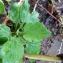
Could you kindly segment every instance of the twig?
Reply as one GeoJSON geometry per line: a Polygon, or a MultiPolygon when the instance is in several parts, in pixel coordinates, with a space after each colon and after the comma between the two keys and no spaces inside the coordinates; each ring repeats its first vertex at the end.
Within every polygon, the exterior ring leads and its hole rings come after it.
{"type": "Polygon", "coordinates": [[[33,59],[38,60],[43,60],[50,61],[61,62],[61,61],[60,57],[56,57],[44,55],[38,55],[28,54],[23,55],[25,56],[25,58],[33,59]]]}
{"type": "Polygon", "coordinates": [[[63,26],[63,24],[59,21],[61,20],[59,20],[55,17],[45,8],[41,5],[37,3],[38,5],[39,6],[44,10],[51,16],[56,20],[63,26]]]}
{"type": "Polygon", "coordinates": [[[6,24],[9,19],[8,15],[6,18],[2,23],[3,24],[5,24],[6,26],[6,24]]]}
{"type": "Polygon", "coordinates": [[[24,0],[20,0],[18,3],[19,6],[21,6],[24,0]]]}
{"type": "Polygon", "coordinates": [[[35,10],[37,6],[38,1],[40,1],[38,0],[37,1],[35,4],[33,11],[35,11],[35,10]]]}
{"type": "MultiPolygon", "coordinates": [[[[38,3],[37,2],[38,6],[40,7],[44,10],[51,16],[56,20],[63,26],[63,24],[59,21],[61,20],[59,20],[51,14],[48,10],[38,3]]],[[[37,1],[33,0],[34,3],[36,3],[36,2],[37,1]]]]}
{"type": "MultiPolygon", "coordinates": [[[[34,11],[37,4],[39,5],[37,6],[39,6],[43,9],[51,16],[55,19],[63,26],[63,24],[59,21],[61,20],[59,20],[55,17],[45,8],[43,6],[37,3],[34,8],[34,11]]],[[[6,23],[9,19],[8,15],[5,20],[4,20],[2,24],[6,24],[5,21],[6,23]]],[[[20,5],[21,5],[23,0],[20,0],[19,6],[20,5]]],[[[33,0],[34,4],[36,2],[33,0]]],[[[37,0],[37,2],[38,2],[38,1],[37,0]]]]}

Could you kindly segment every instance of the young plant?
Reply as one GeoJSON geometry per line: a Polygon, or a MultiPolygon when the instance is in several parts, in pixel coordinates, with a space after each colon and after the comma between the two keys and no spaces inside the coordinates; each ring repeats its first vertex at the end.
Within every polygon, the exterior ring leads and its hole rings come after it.
{"type": "MultiPolygon", "coordinates": [[[[0,58],[2,61],[2,63],[23,63],[23,61],[24,53],[31,54],[39,54],[40,53],[41,41],[42,39],[47,37],[51,35],[50,31],[41,23],[39,21],[39,17],[38,19],[39,14],[35,11],[34,10],[31,14],[29,10],[30,4],[29,6],[28,0],[23,0],[25,1],[21,4],[23,5],[18,5],[18,3],[13,3],[9,11],[8,10],[8,14],[10,18],[14,24],[13,26],[14,26],[12,31],[11,32],[11,28],[5,25],[1,24],[0,25],[0,58]]],[[[36,61],[34,60],[30,60],[30,62],[36,61]]]]}

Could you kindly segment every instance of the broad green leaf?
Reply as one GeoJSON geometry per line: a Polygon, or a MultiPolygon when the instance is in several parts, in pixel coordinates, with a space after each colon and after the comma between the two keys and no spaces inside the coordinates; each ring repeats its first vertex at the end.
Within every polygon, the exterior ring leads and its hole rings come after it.
{"type": "Polygon", "coordinates": [[[0,59],[2,59],[2,55],[1,50],[2,46],[0,46],[0,59]]]}
{"type": "Polygon", "coordinates": [[[41,42],[37,42],[31,41],[33,42],[27,42],[26,47],[25,49],[27,54],[39,54],[40,52],[40,46],[41,48],[40,44],[41,46],[41,42]]]}
{"type": "Polygon", "coordinates": [[[2,59],[0,59],[0,63],[2,63],[2,59]]]}
{"type": "Polygon", "coordinates": [[[34,10],[31,14],[29,10],[30,6],[28,2],[28,0],[24,0],[24,1],[21,6],[18,6],[18,3],[16,3],[12,4],[11,8],[8,12],[10,19],[14,22],[12,23],[16,23],[16,24],[21,21],[21,22],[26,23],[27,23],[39,22],[38,16],[39,14],[35,11],[34,10]]]}
{"type": "Polygon", "coordinates": [[[2,47],[0,44],[0,52],[2,47]]]}
{"type": "Polygon", "coordinates": [[[6,0],[7,2],[11,2],[11,0],[6,0]]]}
{"type": "Polygon", "coordinates": [[[20,21],[19,16],[19,8],[18,3],[13,3],[11,6],[10,11],[9,9],[8,14],[10,18],[13,22],[14,23],[18,23],[20,21]]]}
{"type": "Polygon", "coordinates": [[[34,41],[38,41],[42,40],[42,39],[47,37],[51,35],[49,34],[51,34],[49,30],[46,30],[48,29],[44,26],[42,26],[44,25],[39,22],[35,22],[37,23],[33,23],[25,24],[24,29],[24,33],[23,37],[30,42],[34,40],[34,41]]]}
{"type": "Polygon", "coordinates": [[[3,24],[0,24],[0,44],[1,44],[7,41],[8,39],[11,35],[10,28],[3,24]]]}
{"type": "Polygon", "coordinates": [[[35,11],[34,10],[31,14],[29,11],[29,8],[30,6],[28,2],[28,0],[25,0],[23,4],[21,5],[20,10],[20,17],[21,21],[25,23],[29,23],[38,22],[39,21],[38,16],[39,14],[35,11]]]}
{"type": "Polygon", "coordinates": [[[38,12],[34,11],[31,13],[30,19],[31,17],[32,22],[39,22],[39,20],[38,16],[39,16],[38,12]]]}
{"type": "Polygon", "coordinates": [[[21,6],[23,9],[24,11],[24,9],[28,11],[29,12],[30,3],[29,5],[28,0],[24,0],[23,4],[21,6]]]}
{"type": "Polygon", "coordinates": [[[4,4],[2,1],[3,0],[0,0],[0,14],[4,14],[5,9],[4,4]]]}
{"type": "Polygon", "coordinates": [[[23,4],[20,6],[20,18],[22,22],[26,22],[29,18],[30,12],[29,14],[29,10],[30,4],[29,6],[28,0],[24,0],[23,4]]]}
{"type": "MultiPolygon", "coordinates": [[[[26,45],[26,49],[25,49],[27,54],[39,54],[40,53],[41,43],[42,42],[28,42],[26,45]]],[[[35,60],[30,59],[29,61],[31,62],[31,63],[35,61],[35,60]]]]}
{"type": "Polygon", "coordinates": [[[21,63],[24,53],[24,49],[21,39],[17,37],[12,37],[11,39],[4,44],[1,50],[2,51],[3,59],[3,63],[21,63]]]}
{"type": "Polygon", "coordinates": [[[2,46],[0,46],[0,63],[2,63],[2,55],[1,50],[2,46]]]}

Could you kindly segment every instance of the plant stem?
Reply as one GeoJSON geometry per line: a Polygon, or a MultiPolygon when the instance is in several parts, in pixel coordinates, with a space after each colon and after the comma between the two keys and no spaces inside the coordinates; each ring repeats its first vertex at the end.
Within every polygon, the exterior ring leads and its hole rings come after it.
{"type": "Polygon", "coordinates": [[[20,32],[19,30],[18,34],[23,35],[24,33],[25,32],[20,32]]]}
{"type": "Polygon", "coordinates": [[[20,27],[17,29],[19,30],[23,27],[24,23],[21,23],[20,27]]]}
{"type": "Polygon", "coordinates": [[[37,0],[34,7],[33,11],[35,11],[35,10],[37,6],[37,4],[39,0],[37,0]]]}
{"type": "Polygon", "coordinates": [[[33,59],[37,60],[41,60],[50,61],[61,62],[61,58],[60,57],[56,57],[44,55],[38,55],[28,54],[24,54],[25,58],[33,59]]]}

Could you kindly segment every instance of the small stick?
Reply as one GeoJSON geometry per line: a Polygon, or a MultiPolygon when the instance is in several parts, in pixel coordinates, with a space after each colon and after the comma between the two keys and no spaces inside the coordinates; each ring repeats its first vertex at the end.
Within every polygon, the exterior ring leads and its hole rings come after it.
{"type": "MultiPolygon", "coordinates": [[[[63,24],[59,21],[61,20],[59,20],[51,14],[48,10],[38,3],[37,3],[39,7],[41,7],[43,9],[51,16],[56,20],[63,26],[63,24]]],[[[33,0],[34,3],[37,1],[33,0]]]]}
{"type": "Polygon", "coordinates": [[[33,11],[35,11],[35,10],[37,6],[38,1],[40,1],[38,0],[37,1],[35,4],[33,11]]]}
{"type": "Polygon", "coordinates": [[[24,54],[25,58],[33,59],[38,60],[43,60],[50,61],[61,62],[61,61],[60,57],[49,56],[45,55],[40,55],[28,54],[24,54]]]}
{"type": "Polygon", "coordinates": [[[6,18],[2,23],[3,24],[7,25],[6,24],[6,23],[9,19],[8,15],[6,18]]]}
{"type": "Polygon", "coordinates": [[[20,0],[18,3],[19,6],[21,6],[24,0],[20,0]]]}
{"type": "Polygon", "coordinates": [[[43,5],[38,4],[38,6],[39,6],[43,9],[51,16],[56,20],[63,26],[63,24],[59,21],[61,20],[59,20],[50,13],[47,9],[42,6],[43,5]]]}

